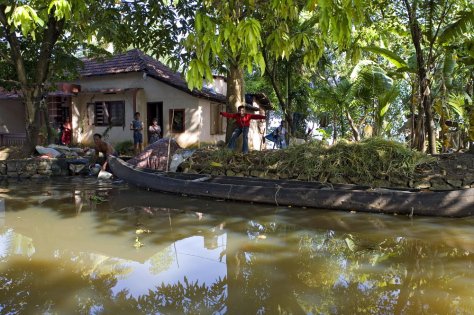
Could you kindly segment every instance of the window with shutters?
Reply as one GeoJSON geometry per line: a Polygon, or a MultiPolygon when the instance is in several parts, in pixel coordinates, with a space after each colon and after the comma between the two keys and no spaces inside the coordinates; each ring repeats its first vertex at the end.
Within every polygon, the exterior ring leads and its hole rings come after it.
{"type": "Polygon", "coordinates": [[[125,105],[124,101],[103,101],[99,102],[94,102],[94,125],[99,126],[124,126],[125,122],[125,105]]]}
{"type": "Polygon", "coordinates": [[[224,124],[225,118],[219,114],[221,112],[225,111],[225,106],[222,104],[215,103],[211,103],[210,106],[210,133],[211,135],[215,135],[224,134],[225,132],[225,122],[224,124]]]}

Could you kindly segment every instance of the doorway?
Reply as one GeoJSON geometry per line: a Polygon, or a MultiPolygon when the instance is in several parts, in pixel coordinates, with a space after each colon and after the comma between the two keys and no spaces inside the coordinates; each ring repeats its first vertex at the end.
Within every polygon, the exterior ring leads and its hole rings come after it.
{"type": "Polygon", "coordinates": [[[163,102],[148,102],[147,105],[147,118],[146,123],[147,129],[152,123],[153,118],[157,118],[158,122],[158,124],[161,128],[162,130],[162,135],[160,136],[164,136],[164,131],[165,129],[163,123],[163,102]]]}

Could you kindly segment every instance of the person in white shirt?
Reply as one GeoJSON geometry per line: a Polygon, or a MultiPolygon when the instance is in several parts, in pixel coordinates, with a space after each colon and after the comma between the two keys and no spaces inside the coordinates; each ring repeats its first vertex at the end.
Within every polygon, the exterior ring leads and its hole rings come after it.
{"type": "Polygon", "coordinates": [[[284,121],[282,120],[280,125],[277,129],[277,144],[279,148],[283,149],[287,147],[286,142],[286,129],[284,126],[284,121]]]}

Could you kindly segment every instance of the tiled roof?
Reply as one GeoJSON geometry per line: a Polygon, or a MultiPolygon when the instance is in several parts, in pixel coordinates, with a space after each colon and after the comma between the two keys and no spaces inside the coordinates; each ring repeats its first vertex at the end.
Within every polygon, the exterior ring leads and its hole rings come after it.
{"type": "Polygon", "coordinates": [[[87,59],[83,60],[84,66],[79,72],[82,77],[87,77],[100,76],[123,73],[140,72],[146,73],[147,75],[194,96],[203,98],[222,103],[226,103],[226,98],[223,94],[216,93],[209,89],[205,88],[201,90],[192,90],[188,89],[187,84],[180,74],[175,72],[157,60],[145,54],[138,49],[134,49],[122,54],[118,54],[106,59],[87,59]]]}

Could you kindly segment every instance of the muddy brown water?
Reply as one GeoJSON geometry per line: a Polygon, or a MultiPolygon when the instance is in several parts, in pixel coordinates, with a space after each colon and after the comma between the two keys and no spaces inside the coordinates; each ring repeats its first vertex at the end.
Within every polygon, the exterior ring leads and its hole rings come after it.
{"type": "Polygon", "coordinates": [[[120,182],[100,182],[93,178],[72,177],[52,180],[0,182],[0,314],[325,314],[474,314],[474,218],[450,219],[396,216],[289,208],[202,199],[143,191],[120,182]]]}

